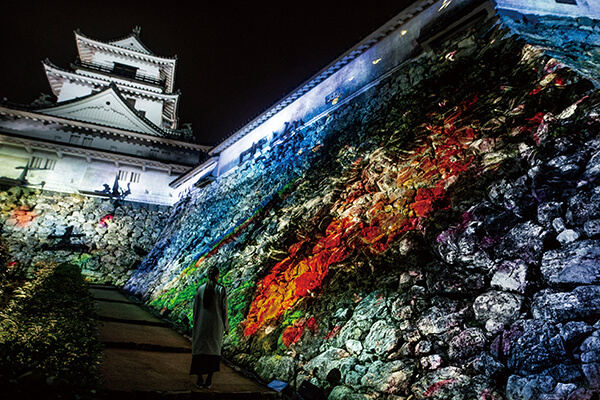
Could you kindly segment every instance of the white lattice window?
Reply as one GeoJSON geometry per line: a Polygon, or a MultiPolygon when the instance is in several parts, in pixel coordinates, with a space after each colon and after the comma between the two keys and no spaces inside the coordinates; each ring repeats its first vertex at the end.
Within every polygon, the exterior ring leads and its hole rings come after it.
{"type": "Polygon", "coordinates": [[[127,171],[119,170],[119,172],[118,179],[123,181],[127,180],[128,174],[128,172],[127,171]]]}
{"type": "Polygon", "coordinates": [[[140,173],[135,172],[131,172],[130,178],[130,182],[133,183],[139,183],[140,177],[140,173]]]}
{"type": "Polygon", "coordinates": [[[55,169],[56,161],[55,159],[46,159],[45,168],[43,168],[49,170],[53,170],[55,169]]]}
{"type": "Polygon", "coordinates": [[[30,168],[35,169],[39,169],[54,170],[56,164],[56,160],[52,159],[47,159],[40,157],[35,157],[35,156],[30,160],[29,167],[30,168]]]}
{"type": "Polygon", "coordinates": [[[32,158],[29,165],[30,168],[42,168],[42,166],[45,160],[44,158],[36,157],[32,157],[32,158]]]}
{"type": "Polygon", "coordinates": [[[71,135],[69,141],[70,144],[79,144],[80,140],[80,136],[76,135],[71,135]]]}

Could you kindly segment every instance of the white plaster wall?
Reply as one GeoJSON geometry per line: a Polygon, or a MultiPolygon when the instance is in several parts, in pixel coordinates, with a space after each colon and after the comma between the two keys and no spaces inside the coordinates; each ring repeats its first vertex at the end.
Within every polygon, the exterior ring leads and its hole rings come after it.
{"type": "MultiPolygon", "coordinates": [[[[178,164],[182,163],[192,165],[197,164],[199,155],[196,152],[178,147],[166,147],[161,149],[151,145],[146,142],[135,142],[117,141],[110,135],[106,134],[102,135],[77,133],[79,140],[72,145],[82,146],[84,138],[92,138],[91,148],[102,151],[113,152],[130,155],[135,157],[150,158],[151,154],[151,150],[158,150],[158,154],[153,155],[153,159],[157,159],[164,162],[172,162],[178,164]]],[[[0,131],[10,133],[35,139],[48,140],[61,143],[70,144],[70,139],[73,133],[64,131],[62,126],[58,125],[43,125],[40,122],[23,119],[0,121],[0,131]]]]}
{"type": "Polygon", "coordinates": [[[146,112],[146,117],[151,121],[158,126],[161,126],[162,120],[163,103],[155,101],[145,99],[137,98],[135,108],[146,112]]]}
{"type": "Polygon", "coordinates": [[[75,82],[65,82],[62,88],[59,96],[57,100],[59,102],[65,101],[80,97],[86,96],[92,93],[92,87],[85,85],[79,84],[75,82]]]}
{"type": "Polygon", "coordinates": [[[160,71],[157,65],[152,64],[144,61],[130,58],[114,54],[97,51],[93,56],[92,61],[96,63],[107,66],[112,68],[115,62],[116,62],[136,67],[139,67],[138,72],[152,77],[158,79],[160,76],[160,71]]]}
{"type": "MultiPolygon", "coordinates": [[[[123,79],[119,79],[118,77],[112,76],[110,78],[110,82],[114,82],[120,87],[125,87],[134,88],[155,93],[163,93],[163,90],[158,87],[149,84],[145,84],[141,81],[135,81],[123,79]]],[[[108,86],[107,77],[106,75],[91,71],[82,69],[78,69],[76,72],[77,74],[82,76],[95,78],[99,79],[104,85],[108,86]]]]}
{"type": "Polygon", "coordinates": [[[14,151],[13,152],[11,147],[3,146],[0,149],[0,153],[2,156],[2,162],[0,162],[0,177],[4,177],[12,179],[16,179],[21,174],[22,170],[15,168],[26,166],[31,156],[25,151],[18,152],[14,151]]]}
{"type": "Polygon", "coordinates": [[[90,164],[83,158],[66,155],[61,159],[53,152],[34,150],[30,154],[23,148],[4,144],[0,149],[0,157],[2,161],[0,165],[0,176],[15,179],[21,174],[22,170],[15,168],[26,165],[34,157],[57,160],[53,170],[33,170],[28,172],[26,179],[32,185],[39,185],[42,181],[45,182],[44,189],[54,191],[66,193],[77,193],[81,190],[90,191],[102,190],[105,183],[112,187],[119,170],[128,172],[127,181],[119,181],[120,187],[125,191],[132,172],[140,174],[139,183],[130,182],[131,194],[126,199],[130,201],[144,202],[151,204],[172,205],[177,199],[177,192],[167,185],[179,175],[170,175],[165,171],[154,170],[149,168],[144,171],[140,168],[122,165],[117,167],[114,163],[94,160],[90,164]]]}
{"type": "Polygon", "coordinates": [[[238,165],[241,153],[248,149],[256,142],[266,137],[269,142],[273,139],[273,132],[282,132],[286,123],[301,120],[305,123],[335,107],[330,103],[326,103],[326,97],[335,91],[343,93],[338,102],[342,102],[408,59],[414,47],[413,41],[419,37],[421,27],[436,17],[440,11],[442,2],[439,2],[423,12],[417,18],[413,18],[325,80],[298,99],[271,117],[248,134],[220,153],[219,165],[216,174],[221,175],[238,165]]]}

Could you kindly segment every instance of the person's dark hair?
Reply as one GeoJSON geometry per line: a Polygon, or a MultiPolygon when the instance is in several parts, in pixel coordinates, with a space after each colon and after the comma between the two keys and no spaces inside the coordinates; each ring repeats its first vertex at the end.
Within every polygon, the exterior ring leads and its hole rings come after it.
{"type": "Polygon", "coordinates": [[[205,309],[209,308],[213,302],[215,294],[215,287],[218,283],[217,282],[217,277],[219,274],[219,269],[213,266],[208,268],[207,272],[206,272],[208,280],[205,289],[203,299],[203,305],[205,309]]]}

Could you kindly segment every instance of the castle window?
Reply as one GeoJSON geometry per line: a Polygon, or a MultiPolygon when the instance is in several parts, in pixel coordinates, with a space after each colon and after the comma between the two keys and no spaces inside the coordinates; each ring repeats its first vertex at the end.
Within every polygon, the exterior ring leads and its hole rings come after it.
{"type": "Polygon", "coordinates": [[[127,171],[119,170],[118,179],[123,181],[127,180],[128,173],[127,171]]]}
{"type": "Polygon", "coordinates": [[[556,2],[557,3],[562,4],[577,5],[577,4],[576,0],[555,0],[556,2]]]}
{"type": "Polygon", "coordinates": [[[91,146],[93,141],[93,138],[84,138],[83,141],[83,146],[91,146]]]}
{"type": "Polygon", "coordinates": [[[46,159],[45,168],[43,169],[51,170],[55,170],[56,160],[50,159],[46,159]]]}
{"type": "Polygon", "coordinates": [[[130,176],[130,182],[133,183],[139,183],[140,175],[140,173],[132,172],[130,176]]]}
{"type": "Polygon", "coordinates": [[[129,78],[135,78],[137,73],[138,68],[128,65],[115,62],[113,67],[113,71],[112,72],[118,75],[129,78]]]}
{"type": "Polygon", "coordinates": [[[47,159],[40,157],[32,157],[32,158],[29,165],[30,168],[34,169],[54,170],[56,164],[56,160],[51,159],[47,159]]]}
{"type": "Polygon", "coordinates": [[[39,157],[32,157],[29,167],[32,168],[41,168],[44,163],[44,159],[39,157]]]}
{"type": "Polygon", "coordinates": [[[150,158],[157,159],[159,158],[160,154],[161,153],[157,150],[151,150],[150,153],[150,158]]]}
{"type": "Polygon", "coordinates": [[[79,144],[80,136],[76,135],[71,135],[69,141],[70,144],[79,144]]]}

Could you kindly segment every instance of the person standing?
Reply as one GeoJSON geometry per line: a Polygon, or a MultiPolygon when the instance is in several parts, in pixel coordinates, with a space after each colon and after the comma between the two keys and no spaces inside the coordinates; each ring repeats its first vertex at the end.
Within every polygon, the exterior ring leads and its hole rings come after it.
{"type": "Polygon", "coordinates": [[[192,339],[192,361],[189,375],[197,375],[196,387],[211,388],[213,374],[220,370],[220,359],[223,336],[229,330],[227,294],[224,286],[218,283],[219,270],[216,266],[208,267],[207,274],[208,281],[198,289],[194,297],[192,339]],[[207,375],[206,381],[202,376],[207,375]]]}

